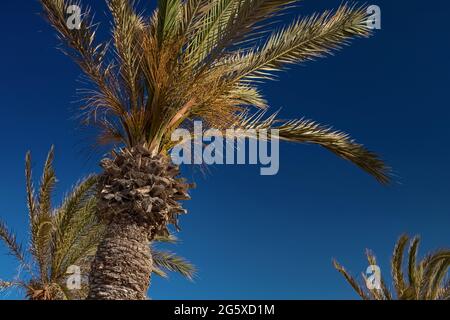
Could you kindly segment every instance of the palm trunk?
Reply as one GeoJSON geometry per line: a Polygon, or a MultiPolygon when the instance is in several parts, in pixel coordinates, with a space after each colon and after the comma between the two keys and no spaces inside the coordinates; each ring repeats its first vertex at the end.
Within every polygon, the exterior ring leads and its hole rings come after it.
{"type": "Polygon", "coordinates": [[[152,261],[149,244],[156,235],[168,235],[168,223],[177,226],[178,215],[185,212],[178,201],[189,199],[187,191],[192,186],[185,183],[184,179],[178,178],[179,170],[168,158],[161,156],[152,156],[144,146],[129,149],[125,149],[113,154],[113,159],[106,159],[101,162],[104,172],[99,178],[98,216],[107,224],[106,232],[98,248],[90,273],[90,288],[88,299],[121,300],[139,300],[146,299],[146,293],[149,286],[152,269],[152,261]]]}
{"type": "Polygon", "coordinates": [[[129,224],[126,220],[121,219],[117,221],[113,221],[107,226],[106,233],[98,248],[98,253],[91,267],[89,299],[137,300],[144,300],[150,283],[150,278],[152,270],[152,260],[149,246],[148,235],[148,227],[145,225],[140,225],[136,223],[129,224]]]}

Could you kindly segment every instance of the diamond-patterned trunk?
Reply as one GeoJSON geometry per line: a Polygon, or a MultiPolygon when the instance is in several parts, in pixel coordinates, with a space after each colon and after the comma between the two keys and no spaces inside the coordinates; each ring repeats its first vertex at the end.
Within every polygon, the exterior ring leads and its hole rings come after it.
{"type": "Polygon", "coordinates": [[[91,267],[89,299],[110,299],[133,300],[146,299],[146,293],[149,286],[152,269],[152,262],[149,244],[156,235],[168,235],[168,223],[177,226],[177,219],[179,214],[186,213],[178,201],[190,199],[186,191],[193,186],[186,183],[184,179],[178,177],[179,169],[165,156],[152,156],[144,146],[114,152],[112,159],[104,159],[101,164],[104,170],[99,179],[98,217],[106,222],[107,226],[106,233],[97,250],[96,256],[91,267]]]}

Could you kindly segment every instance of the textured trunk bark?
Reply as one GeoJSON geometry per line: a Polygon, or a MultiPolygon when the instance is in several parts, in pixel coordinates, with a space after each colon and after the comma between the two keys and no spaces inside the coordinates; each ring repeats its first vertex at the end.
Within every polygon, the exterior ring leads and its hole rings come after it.
{"type": "Polygon", "coordinates": [[[101,164],[104,170],[103,174],[99,176],[98,218],[105,222],[107,226],[106,233],[99,246],[90,273],[90,291],[87,299],[97,299],[110,300],[114,299],[129,300],[146,299],[146,293],[149,285],[152,268],[152,263],[149,243],[156,235],[168,235],[168,223],[177,226],[178,215],[186,212],[178,201],[190,199],[187,191],[194,185],[187,184],[184,179],[178,178],[179,168],[172,163],[169,158],[162,156],[153,156],[144,145],[114,152],[112,159],[104,159],[101,164]]]}
{"type": "Polygon", "coordinates": [[[150,283],[150,278],[152,270],[152,260],[149,246],[148,235],[148,226],[135,223],[130,224],[123,219],[114,219],[107,228],[104,238],[98,247],[98,251],[91,268],[90,281],[90,288],[88,299],[103,300],[143,300],[147,297],[146,293],[150,283]]]}

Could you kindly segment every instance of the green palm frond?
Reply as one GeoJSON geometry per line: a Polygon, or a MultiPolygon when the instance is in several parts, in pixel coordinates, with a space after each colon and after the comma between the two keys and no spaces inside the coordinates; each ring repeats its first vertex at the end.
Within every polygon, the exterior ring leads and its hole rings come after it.
{"type": "Polygon", "coordinates": [[[67,268],[71,265],[76,265],[78,260],[94,254],[99,240],[103,234],[103,227],[97,220],[95,216],[96,205],[95,196],[96,176],[90,176],[78,184],[66,198],[60,208],[56,210],[54,221],[55,230],[54,234],[53,263],[52,270],[55,277],[60,276],[66,272],[67,268]]]}
{"type": "Polygon", "coordinates": [[[181,0],[158,0],[158,37],[160,45],[162,45],[164,40],[171,39],[174,35],[178,33],[180,26],[180,19],[182,12],[182,4],[181,0]]]}
{"type": "Polygon", "coordinates": [[[154,272],[158,275],[165,278],[167,277],[165,270],[178,273],[189,280],[193,280],[196,270],[194,266],[190,262],[183,258],[171,252],[167,251],[161,251],[153,249],[152,252],[152,257],[154,265],[154,272]]]}
{"type": "Polygon", "coordinates": [[[221,30],[225,28],[229,20],[237,7],[238,1],[234,0],[213,0],[207,12],[203,16],[196,31],[187,46],[187,59],[190,64],[198,64],[214,47],[219,39],[221,30]]]}
{"type": "Polygon", "coordinates": [[[245,79],[273,79],[273,72],[282,69],[284,65],[304,62],[325,56],[347,44],[349,40],[356,36],[365,37],[370,36],[370,30],[367,26],[367,13],[365,8],[343,5],[335,11],[327,11],[322,14],[300,19],[284,29],[271,35],[263,46],[243,53],[239,53],[226,59],[224,63],[235,66],[231,76],[234,81],[245,79]]]}

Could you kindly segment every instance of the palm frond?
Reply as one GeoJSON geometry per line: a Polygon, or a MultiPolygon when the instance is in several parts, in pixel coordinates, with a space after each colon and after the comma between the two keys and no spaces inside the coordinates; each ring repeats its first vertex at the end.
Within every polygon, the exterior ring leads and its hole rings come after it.
{"type": "Polygon", "coordinates": [[[48,274],[51,258],[51,250],[50,250],[52,234],[52,214],[51,197],[56,181],[55,173],[53,168],[54,152],[54,147],[52,146],[48,154],[44,167],[39,190],[39,196],[37,201],[38,207],[34,229],[31,235],[31,251],[37,262],[42,279],[48,280],[48,274]]]}
{"type": "Polygon", "coordinates": [[[211,50],[215,47],[220,36],[221,30],[224,29],[238,6],[238,0],[212,0],[210,7],[200,20],[199,25],[194,35],[187,45],[187,61],[194,66],[204,59],[211,50]]]}
{"type": "MultiPolygon", "coordinates": [[[[381,293],[376,290],[377,289],[371,290],[374,294],[374,295],[377,299],[378,300],[392,300],[393,298],[391,293],[384,279],[383,275],[380,275],[381,279],[380,278],[381,289],[381,293]]],[[[377,265],[376,257],[375,257],[374,253],[370,250],[366,250],[366,255],[369,265],[377,265]]]]}
{"type": "Polygon", "coordinates": [[[32,230],[33,228],[33,224],[36,218],[36,209],[37,205],[35,197],[35,192],[32,180],[32,174],[31,153],[27,152],[26,156],[25,165],[26,188],[27,198],[27,202],[30,224],[32,230]]]}
{"type": "Polygon", "coordinates": [[[158,243],[162,243],[177,244],[179,243],[179,239],[175,236],[172,234],[168,235],[170,236],[163,236],[159,235],[155,236],[154,241],[154,242],[158,243]]]}
{"type": "Polygon", "coordinates": [[[158,271],[164,278],[165,271],[164,273],[163,269],[181,274],[181,275],[190,280],[193,280],[196,270],[194,266],[188,261],[181,257],[180,257],[173,253],[166,251],[161,251],[152,249],[152,254],[153,262],[156,268],[156,272],[158,275],[158,271]]]}
{"type": "MultiPolygon", "coordinates": [[[[391,262],[393,282],[397,295],[397,300],[442,300],[449,299],[450,281],[444,283],[450,264],[450,250],[440,250],[428,255],[417,265],[416,261],[417,257],[417,252],[420,239],[417,235],[410,243],[408,263],[408,276],[409,282],[407,283],[404,278],[402,264],[403,266],[403,256],[404,250],[409,238],[407,235],[402,235],[396,244],[391,262]]],[[[381,282],[383,296],[375,290],[368,290],[369,294],[369,299],[380,300],[386,299],[390,300],[393,298],[382,277],[381,282]]],[[[351,278],[340,265],[334,265],[345,277],[359,295],[362,288],[357,285],[356,281],[351,278]]],[[[368,252],[367,256],[369,264],[376,264],[375,256],[368,252]]]]}
{"type": "Polygon", "coordinates": [[[180,17],[182,13],[182,4],[181,0],[158,0],[158,37],[160,45],[162,45],[163,41],[172,38],[176,34],[177,34],[180,27],[180,17]]]}
{"type": "Polygon", "coordinates": [[[25,254],[23,250],[22,246],[17,240],[16,235],[9,230],[6,224],[1,219],[0,221],[0,238],[7,247],[11,254],[23,265],[27,265],[25,254]]]}
{"type": "Polygon", "coordinates": [[[370,299],[365,292],[365,291],[351,275],[346,271],[344,267],[339,264],[336,260],[333,260],[333,265],[336,270],[342,274],[347,281],[359,296],[364,300],[370,300],[370,299]]]}
{"type": "Polygon", "coordinates": [[[391,262],[392,274],[395,289],[397,293],[397,296],[401,297],[406,289],[407,287],[404,276],[402,268],[403,268],[403,256],[405,247],[408,241],[408,236],[402,235],[399,239],[395,246],[391,262]]]}
{"type": "Polygon", "coordinates": [[[142,56],[141,57],[140,49],[142,38],[142,34],[145,30],[146,26],[143,17],[134,11],[135,0],[108,0],[107,3],[112,14],[114,23],[113,28],[113,36],[117,55],[121,63],[120,68],[120,74],[122,82],[126,89],[130,107],[135,108],[142,104],[141,99],[143,87],[141,81],[142,74],[140,69],[142,56]]]}
{"type": "Polygon", "coordinates": [[[280,70],[287,64],[300,63],[322,57],[348,44],[349,40],[355,37],[366,37],[371,34],[367,24],[367,10],[363,7],[344,5],[340,6],[336,11],[329,11],[309,17],[300,19],[286,28],[272,34],[263,46],[243,53],[239,52],[226,59],[223,63],[230,66],[235,66],[229,77],[234,81],[262,79],[273,79],[273,72],[280,70]]]}
{"type": "Polygon", "coordinates": [[[236,117],[234,123],[229,127],[232,129],[242,129],[239,133],[245,136],[253,129],[264,129],[269,131],[267,136],[270,138],[272,134],[270,130],[277,130],[279,139],[292,142],[320,145],[338,156],[351,162],[373,176],[381,183],[386,184],[389,182],[389,174],[390,170],[380,158],[374,153],[366,149],[363,145],[359,144],[352,139],[347,134],[319,124],[313,121],[304,119],[296,120],[281,121],[276,118],[276,113],[266,117],[264,111],[254,114],[243,113],[236,117]]]}
{"type": "Polygon", "coordinates": [[[419,294],[421,279],[421,275],[418,269],[417,264],[417,254],[420,241],[420,237],[415,237],[411,242],[408,255],[408,272],[409,286],[413,288],[417,297],[418,292],[419,294]]]}
{"type": "Polygon", "coordinates": [[[100,229],[100,224],[95,217],[95,188],[97,179],[96,176],[90,176],[78,184],[66,198],[61,207],[57,209],[54,219],[53,246],[53,251],[52,272],[55,277],[61,276],[70,265],[76,264],[78,258],[88,255],[89,251],[92,251],[92,246],[97,244],[100,236],[103,234],[100,229]]]}
{"type": "Polygon", "coordinates": [[[450,265],[450,250],[440,250],[428,255],[424,260],[423,269],[423,279],[422,284],[420,290],[420,297],[424,299],[435,299],[439,292],[440,286],[445,276],[450,265]]]}

